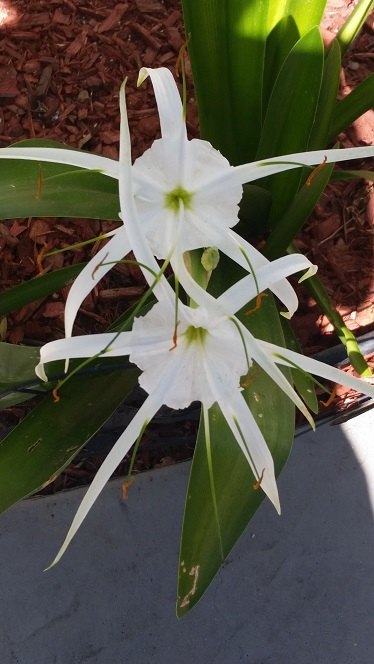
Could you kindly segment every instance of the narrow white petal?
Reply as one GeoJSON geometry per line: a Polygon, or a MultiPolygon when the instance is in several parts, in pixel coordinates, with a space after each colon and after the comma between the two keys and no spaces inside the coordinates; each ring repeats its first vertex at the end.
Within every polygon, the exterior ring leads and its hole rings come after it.
{"type": "Polygon", "coordinates": [[[234,182],[244,184],[281,172],[305,166],[314,166],[324,162],[328,163],[339,162],[356,159],[361,159],[374,156],[374,146],[362,147],[341,149],[321,150],[307,152],[303,152],[274,157],[251,163],[233,167],[229,173],[215,178],[207,178],[206,181],[201,183],[200,190],[204,191],[204,195],[213,195],[217,192],[222,192],[223,188],[230,189],[234,182]]]}
{"type": "MultiPolygon", "coordinates": [[[[276,362],[271,353],[263,346],[263,342],[257,339],[241,324],[241,329],[248,349],[248,353],[290,399],[300,411],[308,421],[312,428],[315,428],[313,419],[304,403],[277,366],[276,362]]],[[[281,355],[282,348],[275,345],[281,355]]]]}
{"type": "Polygon", "coordinates": [[[161,406],[167,402],[169,394],[176,390],[176,382],[174,368],[170,366],[155,386],[155,388],[146,400],[138,412],[131,421],[110,452],[95,476],[80,505],[65,539],[57,555],[51,564],[48,569],[57,563],[61,558],[100,493],[121,461],[130,449],[146,425],[150,422],[161,406]]]}
{"type": "Polygon", "coordinates": [[[374,385],[369,383],[364,379],[355,377],[343,371],[319,361],[305,356],[289,349],[282,348],[268,342],[260,341],[261,344],[266,352],[272,353],[277,364],[287,365],[287,362],[278,358],[277,355],[290,360],[291,364],[287,366],[296,365],[311,374],[317,375],[328,380],[351,388],[374,399],[374,385]]]}
{"type": "MultiPolygon", "coordinates": [[[[125,221],[129,240],[132,250],[137,260],[147,266],[157,274],[159,273],[160,269],[144,237],[138,217],[134,202],[132,181],[131,160],[131,143],[129,131],[127,113],[125,93],[125,85],[123,84],[120,91],[120,111],[121,117],[120,140],[120,167],[119,190],[121,214],[125,221]]],[[[172,304],[174,297],[173,291],[163,274],[154,286],[154,292],[157,298],[167,298],[172,304]]],[[[148,269],[143,269],[143,273],[148,284],[152,287],[154,278],[148,269]]]]}
{"type": "Polygon", "coordinates": [[[151,79],[156,99],[159,114],[162,138],[175,138],[181,135],[187,138],[185,122],[183,116],[183,108],[177,85],[172,74],[167,68],[163,67],[155,69],[144,67],[139,71],[138,86],[149,76],[151,79]]]}
{"type": "Polygon", "coordinates": [[[39,147],[31,148],[21,147],[0,148],[0,159],[18,159],[36,161],[40,161],[64,164],[90,170],[100,170],[103,174],[113,178],[118,179],[119,171],[118,162],[105,157],[71,149],[39,147]]]}
{"type": "MultiPolygon", "coordinates": [[[[260,267],[255,270],[256,282],[251,274],[243,278],[228,289],[218,298],[218,302],[229,312],[234,313],[239,310],[244,306],[260,292],[269,289],[273,291],[274,286],[281,284],[283,279],[287,283],[286,278],[299,271],[307,269],[314,274],[317,268],[311,264],[309,260],[305,257],[299,254],[295,255],[284,256],[260,267]]],[[[290,315],[293,315],[298,305],[298,300],[295,292],[292,288],[292,293],[287,291],[287,303],[290,315]]]]}
{"type": "Polygon", "coordinates": [[[35,370],[39,378],[46,380],[43,366],[47,363],[59,360],[77,358],[88,358],[97,355],[101,355],[113,357],[131,354],[130,353],[133,347],[131,332],[124,332],[118,333],[112,332],[101,334],[78,336],[66,339],[61,339],[50,342],[41,347],[40,352],[40,360],[35,370]],[[104,352],[104,349],[110,344],[110,348],[104,352]]]}
{"type": "Polygon", "coordinates": [[[240,433],[245,435],[245,440],[247,447],[247,451],[243,450],[256,479],[261,481],[260,487],[268,497],[274,506],[278,514],[281,514],[281,510],[278,491],[276,482],[273,459],[269,449],[252,413],[241,394],[234,394],[232,401],[228,404],[219,404],[228,422],[231,429],[235,436],[235,429],[237,429],[236,438],[238,442],[241,437],[240,433]],[[239,428],[235,425],[237,420],[239,428]],[[231,413],[231,424],[229,418],[231,413]]]}
{"type": "Polygon", "coordinates": [[[58,553],[48,569],[55,565],[61,558],[99,495],[107,482],[121,461],[130,449],[143,429],[156,413],[162,404],[162,389],[160,392],[148,397],[145,402],[116,443],[114,447],[108,455],[95,476],[80,505],[64,541],[58,553]]]}
{"type": "Polygon", "coordinates": [[[65,334],[67,338],[71,336],[74,323],[77,313],[84,299],[94,288],[97,284],[113,266],[113,263],[122,260],[131,250],[127,237],[126,227],[122,226],[116,230],[114,237],[93,257],[76,278],[71,287],[66,301],[65,312],[65,334]]]}
{"type": "MultiPolygon", "coordinates": [[[[238,251],[241,255],[241,260],[239,257],[235,258],[226,251],[225,252],[230,258],[240,264],[244,268],[248,267],[248,263],[241,251],[240,247],[244,250],[254,269],[267,265],[270,266],[271,262],[260,252],[249,243],[232,230],[228,233],[233,239],[237,246],[235,254],[236,256],[238,251]]],[[[289,282],[285,279],[281,279],[278,283],[272,283],[271,290],[273,293],[283,304],[288,312],[290,318],[295,312],[298,305],[297,297],[295,291],[289,282]]],[[[299,283],[305,279],[313,275],[317,270],[317,266],[313,265],[305,256],[300,255],[301,259],[299,263],[300,267],[296,268],[297,263],[295,263],[295,272],[302,270],[306,270],[305,274],[299,279],[299,283]]],[[[230,242],[226,241],[226,247],[230,247],[230,242]]]]}
{"type": "Polygon", "coordinates": [[[212,392],[237,442],[249,464],[257,481],[262,477],[261,487],[272,502],[279,515],[280,513],[280,505],[274,470],[274,464],[270,451],[256,422],[249,408],[238,389],[228,391],[221,381],[214,366],[205,362],[205,372],[212,392]]]}
{"type": "MultiPolygon", "coordinates": [[[[215,246],[232,260],[242,266],[244,269],[249,270],[249,261],[256,275],[258,267],[266,266],[270,266],[270,261],[249,243],[242,238],[231,229],[225,236],[223,242],[216,242],[215,246]]],[[[284,305],[290,317],[294,314],[298,305],[298,300],[295,291],[289,282],[285,279],[271,285],[271,290],[284,305]]]]}

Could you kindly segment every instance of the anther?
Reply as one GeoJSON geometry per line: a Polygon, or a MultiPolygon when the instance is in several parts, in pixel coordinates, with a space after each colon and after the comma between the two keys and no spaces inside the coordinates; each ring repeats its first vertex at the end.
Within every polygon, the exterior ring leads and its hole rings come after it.
{"type": "Polygon", "coordinates": [[[43,267],[43,260],[44,256],[48,249],[48,247],[47,243],[44,243],[43,247],[37,255],[36,258],[36,263],[38,270],[38,275],[43,275],[45,271],[43,267]]]}
{"type": "Polygon", "coordinates": [[[265,469],[266,468],[264,468],[258,480],[253,485],[253,490],[255,491],[259,489],[263,480],[265,469]]]}
{"type": "Polygon", "coordinates": [[[245,313],[246,316],[248,316],[257,311],[261,306],[263,298],[267,297],[267,294],[264,292],[260,292],[256,297],[256,302],[255,307],[254,307],[246,312],[245,313]]]}
{"type": "Polygon", "coordinates": [[[169,348],[169,352],[170,351],[174,350],[177,346],[177,328],[179,324],[179,321],[178,321],[175,326],[173,335],[172,339],[173,345],[169,348]]]}
{"type": "Polygon", "coordinates": [[[127,500],[128,496],[128,490],[133,483],[134,481],[134,479],[132,478],[128,480],[124,480],[122,484],[122,498],[125,500],[127,500]]]}
{"type": "Polygon", "coordinates": [[[334,385],[334,386],[331,393],[329,397],[326,401],[323,401],[321,400],[322,405],[327,408],[328,407],[331,405],[337,396],[337,385],[334,385]]]}
{"type": "Polygon", "coordinates": [[[327,157],[325,156],[323,161],[313,169],[313,170],[308,177],[306,181],[306,186],[310,188],[312,181],[317,174],[323,169],[327,162],[327,157]]]}
{"type": "Polygon", "coordinates": [[[103,258],[94,268],[91,275],[92,279],[94,280],[96,272],[105,262],[109,254],[109,252],[107,252],[103,258]]]}
{"type": "Polygon", "coordinates": [[[52,395],[54,403],[58,403],[59,402],[61,398],[58,394],[58,390],[59,388],[58,386],[52,390],[52,395]]]}

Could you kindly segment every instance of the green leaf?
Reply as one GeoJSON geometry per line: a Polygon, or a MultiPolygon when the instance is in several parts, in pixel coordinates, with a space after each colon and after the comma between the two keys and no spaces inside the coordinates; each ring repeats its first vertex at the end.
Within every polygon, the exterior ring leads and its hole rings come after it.
{"type": "MultiPolygon", "coordinates": [[[[285,62],[279,74],[271,94],[262,130],[257,159],[303,151],[307,149],[316,111],[321,86],[324,54],[322,40],[318,28],[314,28],[297,42],[285,62]]],[[[295,171],[277,175],[266,180],[266,185],[272,196],[273,202],[270,220],[270,225],[274,225],[286,210],[298,188],[301,175],[295,171]]]]}
{"type": "Polygon", "coordinates": [[[356,37],[361,29],[365,21],[367,16],[374,5],[373,0],[360,0],[336,36],[341,48],[342,54],[345,54],[348,48],[356,37]]]}
{"type": "MultiPolygon", "coordinates": [[[[27,161],[19,159],[9,160],[0,159],[0,219],[35,216],[40,217],[46,216],[75,217],[118,220],[119,205],[118,188],[118,182],[114,179],[100,173],[61,164],[56,164],[39,161],[27,161]]],[[[67,146],[49,141],[21,141],[15,145],[29,147],[55,147],[66,148],[67,146]]]]}
{"type": "Polygon", "coordinates": [[[54,479],[71,461],[78,452],[110,416],[134,387],[138,374],[137,370],[117,370],[88,378],[84,376],[75,376],[60,391],[60,402],[54,403],[50,394],[4,439],[0,443],[0,512],[4,511],[16,502],[40,489],[54,479]]]}
{"type": "Polygon", "coordinates": [[[323,168],[314,172],[310,185],[304,184],[296,194],[286,211],[277,221],[271,232],[265,247],[265,253],[268,259],[272,260],[281,256],[286,252],[289,245],[307,220],[314,208],[329,181],[334,168],[334,164],[326,164],[323,168]]]}
{"type": "Polygon", "coordinates": [[[299,33],[302,35],[306,34],[312,27],[319,25],[324,13],[325,7],[327,3],[326,0],[313,0],[310,2],[300,2],[300,0],[275,0],[266,3],[269,7],[273,27],[283,16],[288,15],[292,16],[297,26],[299,33]]]}
{"type": "Polygon", "coordinates": [[[320,21],[327,0],[315,0],[306,4],[296,0],[265,0],[249,2],[245,0],[205,0],[201,3],[194,0],[182,0],[186,34],[190,36],[188,46],[198,104],[201,135],[208,140],[227,157],[232,164],[244,163],[254,159],[259,138],[263,113],[262,104],[262,89],[267,37],[274,27],[284,16],[291,15],[301,36],[320,21]]]}
{"type": "Polygon", "coordinates": [[[192,0],[182,0],[186,32],[191,37],[188,45],[198,103],[201,136],[209,141],[227,157],[232,164],[248,161],[255,152],[261,124],[261,94],[253,94],[253,90],[261,90],[265,43],[267,32],[267,3],[249,3],[245,0],[230,2],[219,0],[207,0],[197,3],[192,0]],[[244,148],[246,157],[242,158],[244,148]]]}
{"type": "Polygon", "coordinates": [[[14,345],[2,342],[0,345],[0,409],[7,408],[32,398],[35,394],[28,394],[16,391],[17,389],[29,384],[35,385],[36,381],[35,367],[38,362],[39,356],[39,349],[30,347],[14,345]]]}
{"type": "Polygon", "coordinates": [[[363,81],[348,95],[336,103],[335,110],[331,122],[329,133],[329,142],[332,142],[340,132],[347,128],[356,119],[374,106],[374,74],[371,74],[368,78],[363,81]]]}
{"type": "Polygon", "coordinates": [[[45,297],[65,287],[72,279],[78,275],[85,265],[85,262],[67,267],[61,269],[32,279],[22,283],[0,294],[0,315],[5,315],[20,308],[29,303],[45,297]]]}
{"type": "Polygon", "coordinates": [[[239,208],[239,225],[235,226],[235,231],[240,235],[248,239],[257,235],[262,234],[268,231],[267,222],[271,206],[271,196],[267,190],[256,185],[248,184],[244,184],[243,189],[243,194],[239,208]]]}
{"type": "Polygon", "coordinates": [[[335,111],[336,103],[340,80],[341,58],[340,48],[338,43],[335,39],[331,44],[324,61],[323,74],[320,93],[316,109],[316,113],[308,146],[309,150],[322,149],[328,144],[329,132],[331,124],[331,119],[335,111]]]}
{"type": "MultiPolygon", "coordinates": [[[[264,498],[263,491],[253,489],[254,477],[219,408],[215,405],[209,411],[211,450],[207,447],[202,425],[200,428],[192,464],[185,508],[180,556],[177,615],[182,616],[194,606],[203,594],[264,498]],[[214,485],[214,498],[211,489],[211,480],[214,485]]],[[[289,456],[294,435],[294,407],[292,403],[260,368],[256,366],[253,380],[243,393],[262,431],[274,458],[277,475],[289,456]]],[[[272,297],[268,296],[259,310],[249,317],[244,317],[243,321],[255,336],[283,345],[284,341],[277,310],[272,297]]]]}
{"type": "Polygon", "coordinates": [[[264,71],[263,94],[263,108],[266,110],[271,92],[279,72],[290,52],[301,36],[298,30],[295,19],[292,15],[286,15],[276,24],[268,36],[266,42],[266,54],[264,71]]]}
{"type": "Polygon", "coordinates": [[[364,168],[360,170],[338,170],[333,172],[332,176],[332,180],[342,180],[359,179],[363,179],[371,181],[374,181],[374,172],[365,170],[364,168]]]}

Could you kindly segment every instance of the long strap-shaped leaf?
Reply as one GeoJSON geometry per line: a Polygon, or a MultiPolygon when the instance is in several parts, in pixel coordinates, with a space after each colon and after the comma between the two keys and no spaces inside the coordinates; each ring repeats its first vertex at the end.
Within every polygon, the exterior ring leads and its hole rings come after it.
{"type": "Polygon", "coordinates": [[[0,316],[5,315],[20,308],[29,303],[45,297],[55,292],[60,290],[79,274],[85,265],[85,263],[81,263],[63,268],[29,280],[21,283],[0,294],[0,316]]]}
{"type": "Polygon", "coordinates": [[[73,377],[61,392],[59,401],[55,404],[50,394],[4,439],[0,443],[0,513],[21,499],[33,493],[48,483],[62,471],[89,439],[105,422],[133,388],[137,380],[138,372],[134,370],[127,371],[117,370],[97,375],[93,378],[82,376],[73,377]]]}
{"type": "MultiPolygon", "coordinates": [[[[268,105],[264,121],[257,155],[258,159],[265,158],[271,155],[280,155],[307,149],[318,103],[321,87],[324,59],[323,44],[318,28],[314,28],[297,42],[284,63],[273,88],[268,105]]],[[[273,201],[270,219],[270,226],[275,225],[280,217],[286,210],[298,188],[301,176],[299,172],[275,175],[267,183],[267,187],[272,195],[273,201]]]]}
{"type": "MultiPolygon", "coordinates": [[[[98,172],[89,171],[61,164],[16,159],[6,160],[0,159],[0,219],[9,219],[17,217],[36,216],[82,217],[87,218],[118,220],[119,204],[117,181],[98,172]]],[[[24,141],[18,144],[28,147],[51,147],[51,142],[41,140],[24,141]]],[[[59,148],[66,147],[59,143],[59,148]]]]}
{"type": "Polygon", "coordinates": [[[285,16],[291,15],[299,34],[303,35],[314,26],[319,24],[327,0],[315,0],[306,4],[295,0],[263,0],[256,2],[245,0],[207,0],[200,2],[193,0],[182,0],[186,32],[190,36],[189,50],[198,102],[201,134],[226,156],[232,164],[248,162],[254,158],[260,133],[263,113],[262,104],[263,79],[266,54],[266,41],[273,28],[285,16]]]}
{"type": "Polygon", "coordinates": [[[359,32],[363,25],[369,12],[374,7],[374,0],[360,0],[338,33],[337,36],[343,55],[344,54],[359,32]]]}

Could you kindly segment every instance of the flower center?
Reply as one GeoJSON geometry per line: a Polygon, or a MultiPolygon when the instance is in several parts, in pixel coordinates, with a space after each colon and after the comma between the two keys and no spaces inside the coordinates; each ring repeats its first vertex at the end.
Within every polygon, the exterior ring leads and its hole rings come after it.
{"type": "Polygon", "coordinates": [[[188,209],[191,205],[191,202],[193,195],[185,190],[183,187],[178,186],[170,192],[165,195],[165,203],[166,207],[170,209],[174,212],[178,212],[180,208],[181,203],[183,203],[184,208],[188,209]]]}
{"type": "Polygon", "coordinates": [[[208,330],[202,327],[195,327],[192,325],[185,330],[185,334],[188,344],[195,343],[200,343],[202,346],[208,332],[208,330]]]}

